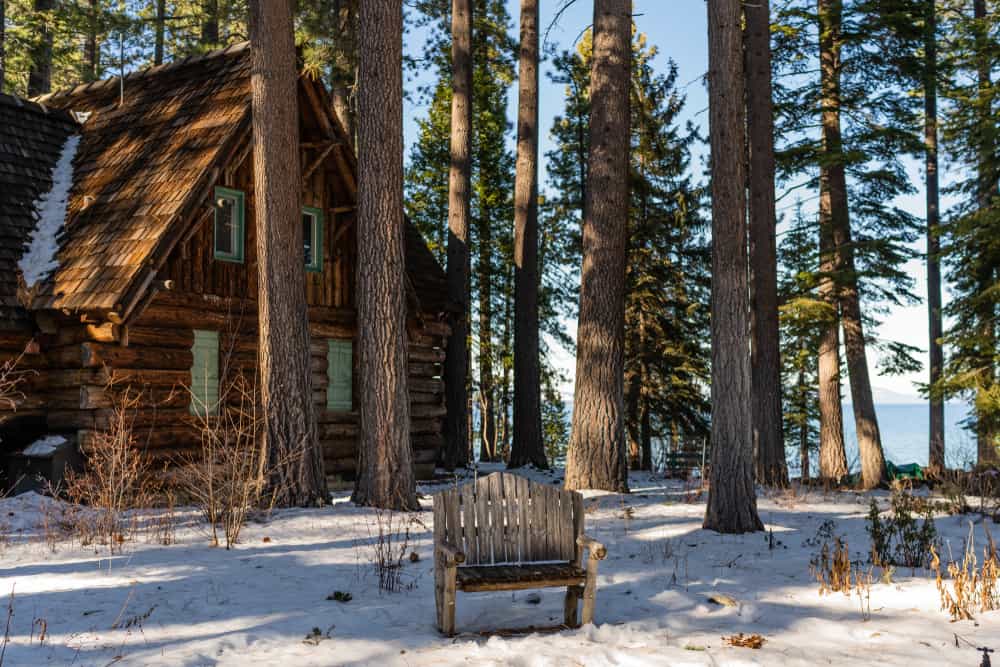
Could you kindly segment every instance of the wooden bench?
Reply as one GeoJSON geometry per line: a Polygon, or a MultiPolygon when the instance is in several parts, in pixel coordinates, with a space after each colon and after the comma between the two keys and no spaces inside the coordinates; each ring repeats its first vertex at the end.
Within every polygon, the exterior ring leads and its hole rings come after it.
{"type": "Polygon", "coordinates": [[[579,493],[533,482],[517,475],[499,472],[438,494],[434,498],[435,588],[438,629],[450,637],[455,633],[456,592],[494,591],[557,587],[566,587],[564,610],[565,625],[578,627],[578,602],[583,599],[582,623],[592,623],[596,596],[598,562],[606,557],[606,547],[583,533],[584,521],[583,499],[579,493]],[[584,550],[590,555],[584,562],[584,550]]]}

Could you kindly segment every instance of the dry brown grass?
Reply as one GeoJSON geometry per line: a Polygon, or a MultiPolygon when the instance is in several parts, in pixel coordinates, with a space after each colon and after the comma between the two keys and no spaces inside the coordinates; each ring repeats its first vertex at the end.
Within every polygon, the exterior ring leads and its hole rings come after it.
{"type": "Polygon", "coordinates": [[[974,526],[970,521],[970,532],[965,544],[965,550],[961,562],[950,561],[946,568],[948,580],[942,575],[940,558],[935,549],[931,549],[932,563],[931,568],[935,573],[937,586],[941,600],[941,609],[948,612],[952,620],[972,620],[975,614],[1000,609],[1000,555],[986,525],[987,543],[983,550],[983,562],[981,567],[978,565],[974,538],[974,526]]]}

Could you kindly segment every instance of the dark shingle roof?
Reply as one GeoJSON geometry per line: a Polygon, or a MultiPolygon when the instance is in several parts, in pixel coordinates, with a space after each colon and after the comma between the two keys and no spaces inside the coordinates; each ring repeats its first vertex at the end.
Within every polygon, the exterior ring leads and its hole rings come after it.
{"type": "MultiPolygon", "coordinates": [[[[0,128],[35,128],[34,116],[45,116],[47,129],[19,130],[20,134],[41,137],[9,154],[3,153],[7,140],[0,141],[0,185],[8,172],[28,190],[17,197],[18,218],[9,217],[6,190],[0,194],[0,308],[13,298],[16,260],[35,222],[27,216],[35,197],[51,188],[50,173],[68,133],[78,128],[82,135],[74,163],[74,181],[57,259],[59,267],[39,288],[30,305],[35,310],[54,309],[125,314],[145,288],[153,266],[164,261],[195,206],[205,197],[219,167],[248,126],[251,108],[249,47],[246,42],[223,50],[126,75],[123,84],[117,77],[38,97],[39,104],[10,98],[0,111],[11,108],[17,122],[0,116],[0,128]],[[68,111],[91,113],[80,129],[68,111]]],[[[437,313],[445,311],[446,287],[444,272],[413,225],[407,222],[406,245],[409,284],[422,312],[437,313]]],[[[339,134],[347,139],[327,103],[328,116],[339,134]]],[[[346,168],[356,170],[354,156],[349,153],[346,168]]]]}
{"type": "Polygon", "coordinates": [[[18,279],[17,264],[36,225],[35,201],[52,187],[52,170],[60,155],[66,138],[80,129],[71,114],[0,93],[0,329],[28,326],[29,320],[18,300],[18,279]]]}

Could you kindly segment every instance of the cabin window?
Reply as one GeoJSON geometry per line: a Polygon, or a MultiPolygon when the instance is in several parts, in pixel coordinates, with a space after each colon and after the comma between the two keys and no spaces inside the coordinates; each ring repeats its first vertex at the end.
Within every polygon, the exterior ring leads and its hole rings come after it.
{"type": "Polygon", "coordinates": [[[191,371],[191,401],[190,410],[192,414],[202,416],[217,414],[219,399],[219,333],[215,331],[195,330],[192,350],[193,356],[193,365],[191,371]]]}
{"type": "Polygon", "coordinates": [[[351,340],[328,340],[328,374],[327,409],[341,411],[349,411],[353,408],[352,395],[353,353],[351,340]]]}
{"type": "Polygon", "coordinates": [[[323,263],[323,245],[322,241],[323,215],[321,209],[310,207],[304,207],[302,214],[304,248],[305,266],[307,271],[314,272],[321,272],[323,263]]]}
{"type": "Polygon", "coordinates": [[[217,187],[215,193],[214,210],[215,214],[214,239],[214,257],[218,260],[243,263],[244,259],[244,194],[240,191],[217,187]]]}

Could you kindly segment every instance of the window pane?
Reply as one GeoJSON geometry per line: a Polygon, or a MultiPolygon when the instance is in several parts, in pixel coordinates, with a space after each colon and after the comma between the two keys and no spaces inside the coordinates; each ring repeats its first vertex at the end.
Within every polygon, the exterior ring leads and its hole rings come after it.
{"type": "Polygon", "coordinates": [[[304,213],[302,217],[304,248],[304,260],[306,266],[313,266],[314,262],[314,251],[313,247],[314,243],[314,216],[308,213],[304,213]]]}
{"type": "Polygon", "coordinates": [[[218,197],[216,203],[215,226],[215,253],[232,256],[236,254],[236,233],[235,200],[225,197],[218,197]]]}

